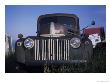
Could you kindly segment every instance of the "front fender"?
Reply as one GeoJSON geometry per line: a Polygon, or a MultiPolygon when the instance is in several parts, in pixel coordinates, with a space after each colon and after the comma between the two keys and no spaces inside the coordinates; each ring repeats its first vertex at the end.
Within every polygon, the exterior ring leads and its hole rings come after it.
{"type": "Polygon", "coordinates": [[[23,44],[24,40],[25,39],[20,39],[16,41],[15,46],[15,51],[16,61],[20,63],[25,63],[25,49],[23,44]]]}
{"type": "Polygon", "coordinates": [[[77,59],[82,60],[80,59],[87,60],[89,63],[91,61],[93,53],[93,49],[92,42],[88,39],[84,39],[86,40],[82,42],[80,46],[80,47],[75,49],[75,48],[70,47],[70,58],[73,60],[77,59]]]}

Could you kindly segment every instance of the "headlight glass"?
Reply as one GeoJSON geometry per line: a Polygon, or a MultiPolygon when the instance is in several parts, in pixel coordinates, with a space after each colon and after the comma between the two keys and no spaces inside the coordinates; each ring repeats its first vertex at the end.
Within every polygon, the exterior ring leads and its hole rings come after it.
{"type": "Polygon", "coordinates": [[[31,38],[27,38],[24,42],[24,46],[29,49],[33,47],[34,46],[34,42],[31,38]]]}
{"type": "Polygon", "coordinates": [[[77,48],[80,47],[81,42],[79,38],[75,37],[70,40],[70,44],[73,48],[77,48]]]}

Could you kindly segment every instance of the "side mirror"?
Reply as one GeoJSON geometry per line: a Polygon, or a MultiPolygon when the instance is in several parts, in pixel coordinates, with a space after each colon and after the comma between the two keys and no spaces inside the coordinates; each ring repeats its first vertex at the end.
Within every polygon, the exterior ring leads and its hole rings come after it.
{"type": "Polygon", "coordinates": [[[18,38],[22,39],[21,38],[24,36],[22,34],[18,34],[18,38]]]}
{"type": "Polygon", "coordinates": [[[95,21],[93,21],[95,20],[91,21],[91,25],[95,25],[95,21]]]}

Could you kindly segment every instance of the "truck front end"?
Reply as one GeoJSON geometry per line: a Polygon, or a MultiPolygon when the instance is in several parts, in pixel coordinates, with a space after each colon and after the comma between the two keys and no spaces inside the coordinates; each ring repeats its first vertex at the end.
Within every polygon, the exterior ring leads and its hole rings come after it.
{"type": "Polygon", "coordinates": [[[91,62],[92,52],[92,43],[87,37],[86,39],[81,37],[80,35],[79,24],[79,20],[77,16],[73,14],[63,14],[59,13],[61,14],[51,14],[43,15],[38,18],[37,27],[38,25],[37,32],[37,36],[29,36],[26,38],[20,38],[16,43],[16,49],[15,51],[18,63],[19,62],[28,65],[44,65],[46,64],[50,66],[55,65],[61,65],[59,66],[66,64],[73,64],[86,63],[91,62]]]}

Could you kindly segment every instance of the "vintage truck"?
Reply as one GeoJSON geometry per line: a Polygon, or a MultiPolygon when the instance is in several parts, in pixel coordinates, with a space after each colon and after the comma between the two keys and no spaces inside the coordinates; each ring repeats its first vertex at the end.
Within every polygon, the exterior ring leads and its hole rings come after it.
{"type": "Polygon", "coordinates": [[[22,34],[18,34],[18,38],[20,38],[16,41],[15,48],[15,52],[16,58],[18,63],[21,63],[27,66],[46,65],[51,68],[52,65],[59,65],[60,67],[65,64],[75,64],[82,63],[86,64],[91,62],[91,58],[93,53],[93,48],[91,40],[80,35],[79,18],[74,14],[59,13],[56,13],[52,14],[47,14],[39,16],[38,20],[37,21],[37,35],[35,36],[28,36],[24,38],[22,34]]]}

